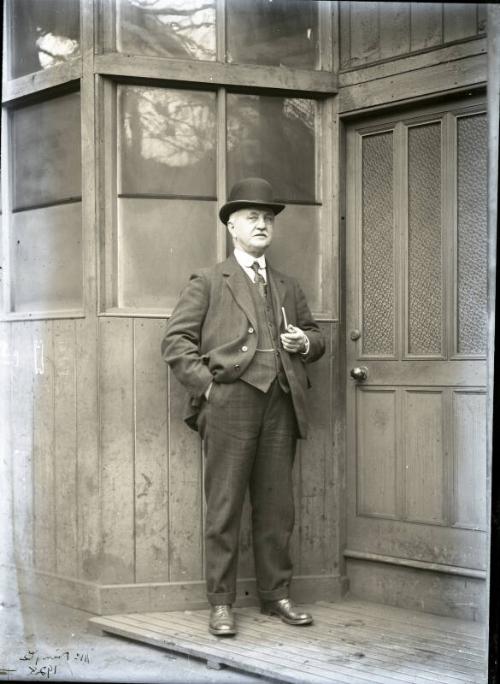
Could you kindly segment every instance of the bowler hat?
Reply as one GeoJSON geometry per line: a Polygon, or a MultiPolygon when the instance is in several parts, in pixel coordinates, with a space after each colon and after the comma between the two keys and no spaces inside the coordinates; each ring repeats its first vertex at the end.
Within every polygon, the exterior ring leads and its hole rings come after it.
{"type": "Polygon", "coordinates": [[[273,211],[275,215],[281,212],[285,207],[285,205],[274,201],[272,187],[269,182],[264,179],[256,177],[252,177],[243,179],[233,185],[230,192],[228,200],[221,208],[219,212],[219,216],[222,222],[226,225],[231,213],[243,208],[252,207],[268,207],[273,211]]]}

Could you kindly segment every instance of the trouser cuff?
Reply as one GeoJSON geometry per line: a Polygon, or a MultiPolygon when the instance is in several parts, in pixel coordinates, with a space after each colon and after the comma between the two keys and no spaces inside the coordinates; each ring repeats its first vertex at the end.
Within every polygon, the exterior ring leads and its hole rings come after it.
{"type": "Polygon", "coordinates": [[[208,602],[213,606],[216,605],[226,605],[234,603],[236,598],[234,593],[211,593],[207,595],[208,602]]]}
{"type": "Polygon", "coordinates": [[[285,586],[271,591],[264,591],[259,589],[258,592],[260,599],[264,601],[274,601],[289,597],[289,587],[285,586]]]}

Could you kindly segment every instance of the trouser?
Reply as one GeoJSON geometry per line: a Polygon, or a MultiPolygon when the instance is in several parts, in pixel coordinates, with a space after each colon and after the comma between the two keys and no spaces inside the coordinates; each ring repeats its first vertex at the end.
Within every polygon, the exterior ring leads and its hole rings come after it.
{"type": "Polygon", "coordinates": [[[248,486],[252,511],[252,533],[258,593],[262,600],[276,600],[288,596],[292,572],[289,545],[294,523],[294,510],[292,472],[297,436],[297,425],[290,394],[284,393],[276,380],[266,394],[242,381],[229,384],[213,384],[208,401],[204,401],[198,421],[199,430],[204,441],[206,514],[205,543],[207,598],[212,605],[233,603],[236,596],[236,581],[240,524],[245,494],[248,486]]]}

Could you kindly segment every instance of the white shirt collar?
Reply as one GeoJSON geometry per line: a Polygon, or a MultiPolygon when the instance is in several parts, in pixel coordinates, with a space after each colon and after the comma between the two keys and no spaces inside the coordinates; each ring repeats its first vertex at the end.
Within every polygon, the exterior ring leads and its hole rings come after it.
{"type": "Polygon", "coordinates": [[[251,268],[253,264],[256,260],[259,264],[260,269],[266,269],[266,260],[264,254],[259,257],[255,257],[240,249],[236,247],[234,250],[234,255],[239,264],[245,268],[251,268]]]}

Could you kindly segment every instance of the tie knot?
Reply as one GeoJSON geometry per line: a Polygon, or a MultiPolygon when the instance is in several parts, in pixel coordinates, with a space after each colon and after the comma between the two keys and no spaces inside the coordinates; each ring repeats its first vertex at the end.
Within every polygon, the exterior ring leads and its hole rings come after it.
{"type": "Polygon", "coordinates": [[[254,273],[258,274],[260,267],[260,265],[258,261],[254,261],[251,266],[251,268],[256,272],[254,273]]]}

